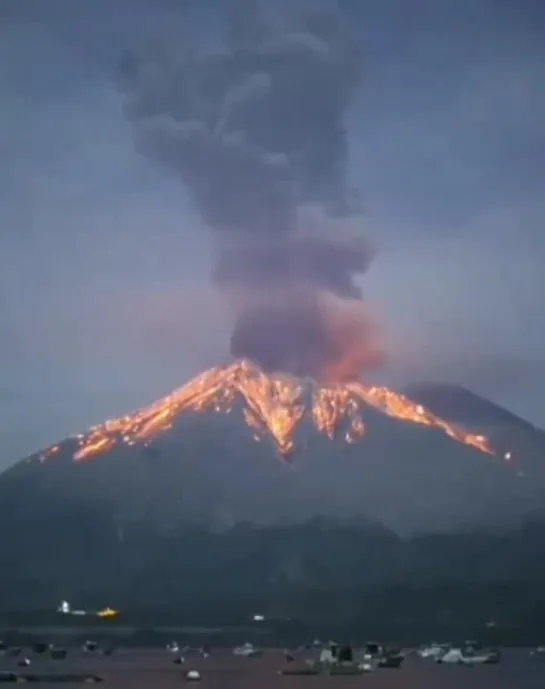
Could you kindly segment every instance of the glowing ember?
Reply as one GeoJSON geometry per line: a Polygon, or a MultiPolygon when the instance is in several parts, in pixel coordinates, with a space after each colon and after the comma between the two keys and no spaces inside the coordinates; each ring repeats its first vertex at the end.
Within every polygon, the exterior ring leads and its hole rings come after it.
{"type": "MultiPolygon", "coordinates": [[[[482,436],[468,433],[447,423],[419,405],[384,387],[368,387],[361,383],[351,383],[335,387],[313,387],[310,405],[305,402],[305,388],[301,381],[288,376],[266,374],[248,361],[241,360],[227,367],[211,369],[151,406],[124,417],[112,420],[91,429],[87,434],[78,436],[78,448],[74,455],[76,461],[85,460],[104,453],[119,444],[130,445],[149,442],[159,435],[171,429],[177,417],[185,412],[229,412],[237,400],[242,400],[244,418],[257,440],[270,435],[280,455],[287,456],[295,449],[295,432],[305,417],[311,417],[317,430],[333,441],[341,431],[346,442],[354,442],[366,433],[361,411],[369,406],[399,420],[439,429],[455,440],[485,453],[494,454],[487,440],[482,436]]],[[[41,460],[58,452],[59,446],[54,446],[43,452],[41,460]]]]}

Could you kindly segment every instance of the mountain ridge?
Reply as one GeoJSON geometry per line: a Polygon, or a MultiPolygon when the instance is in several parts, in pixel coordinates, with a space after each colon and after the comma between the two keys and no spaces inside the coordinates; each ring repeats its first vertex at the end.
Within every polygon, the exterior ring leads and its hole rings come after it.
{"type": "Polygon", "coordinates": [[[436,413],[452,421],[456,421],[463,406],[467,414],[472,413],[477,416],[473,423],[487,422],[503,423],[511,423],[523,426],[527,429],[540,432],[545,434],[544,430],[500,405],[474,392],[466,387],[456,384],[438,381],[422,381],[407,384],[403,389],[403,394],[411,399],[431,408],[436,413]]]}
{"type": "Polygon", "coordinates": [[[440,416],[471,431],[485,435],[496,450],[496,454],[509,464],[518,476],[531,479],[536,476],[537,480],[544,473],[545,441],[545,431],[510,411],[463,387],[447,383],[417,383],[406,386],[404,392],[440,416]]]}
{"type": "Polygon", "coordinates": [[[510,523],[528,511],[539,509],[538,486],[542,485],[542,472],[530,483],[515,464],[500,457],[485,455],[454,442],[440,431],[387,417],[370,408],[362,414],[368,432],[354,444],[333,444],[306,426],[302,429],[302,446],[287,460],[278,458],[267,438],[257,444],[249,437],[237,409],[231,415],[195,414],[180,417],[169,431],[146,445],[118,446],[101,456],[75,462],[71,459],[77,440],[69,439],[60,444],[57,452],[42,461],[38,452],[0,475],[0,497],[11,491],[33,492],[32,485],[45,486],[60,499],[65,495],[84,497],[92,492],[116,506],[119,513],[136,513],[146,509],[162,515],[163,522],[188,520],[221,528],[249,519],[262,523],[275,523],[281,518],[295,521],[316,516],[347,517],[360,513],[401,531],[443,530],[453,528],[510,523]],[[14,481],[24,487],[17,489],[7,488],[14,481]]]}
{"type": "MultiPolygon", "coordinates": [[[[332,443],[309,424],[301,427],[303,441],[289,459],[279,457],[272,441],[254,442],[244,423],[244,408],[236,407],[231,414],[197,413],[180,416],[168,431],[146,444],[116,444],[104,454],[78,461],[72,459],[78,438],[68,439],[45,460],[40,452],[17,463],[0,476],[0,584],[6,595],[23,606],[68,598],[126,606],[144,600],[152,607],[174,602],[182,609],[200,610],[230,599],[233,610],[285,609],[333,616],[346,607],[339,597],[341,590],[365,591],[384,586],[448,583],[454,575],[460,587],[466,579],[481,583],[531,575],[535,548],[543,529],[517,546],[517,534],[528,517],[543,524],[543,468],[538,461],[531,479],[520,474],[515,461],[483,453],[454,441],[440,429],[398,420],[370,407],[362,411],[366,433],[355,443],[332,443]],[[219,591],[217,572],[230,572],[219,591]]],[[[545,562],[539,561],[534,572],[545,572],[545,562]]]]}

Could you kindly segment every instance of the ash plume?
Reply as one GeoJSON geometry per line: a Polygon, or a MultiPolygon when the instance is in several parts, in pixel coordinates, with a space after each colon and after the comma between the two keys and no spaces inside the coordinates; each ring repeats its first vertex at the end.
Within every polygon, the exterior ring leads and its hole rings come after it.
{"type": "Polygon", "coordinates": [[[161,42],[140,53],[125,54],[119,74],[126,116],[133,123],[137,148],[146,156],[169,166],[184,183],[207,225],[213,230],[216,261],[214,278],[228,298],[234,319],[231,346],[233,356],[250,358],[269,371],[284,371],[329,382],[357,378],[365,368],[381,363],[382,353],[375,324],[368,315],[356,279],[369,265],[373,254],[362,233],[363,215],[359,193],[347,181],[348,145],[343,116],[362,77],[362,50],[337,13],[315,12],[304,17],[289,30],[278,28],[261,13],[257,2],[246,0],[230,3],[230,16],[222,47],[214,51],[202,52],[184,38],[161,42]]]}

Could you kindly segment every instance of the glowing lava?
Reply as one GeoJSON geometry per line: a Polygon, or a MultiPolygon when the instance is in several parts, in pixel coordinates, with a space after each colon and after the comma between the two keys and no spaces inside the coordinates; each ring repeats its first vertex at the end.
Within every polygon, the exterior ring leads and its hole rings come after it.
{"type": "MultiPolygon", "coordinates": [[[[366,434],[362,414],[366,405],[399,420],[439,429],[455,440],[485,453],[494,454],[485,437],[466,432],[437,417],[423,407],[384,387],[369,387],[357,382],[334,387],[313,387],[310,404],[305,401],[305,386],[302,381],[286,375],[268,375],[246,360],[240,360],[227,367],[217,367],[205,372],[174,392],[150,406],[127,416],[111,420],[93,428],[86,434],[77,436],[78,447],[73,460],[82,461],[102,454],[119,444],[131,445],[148,442],[171,429],[177,417],[184,413],[198,413],[210,411],[228,413],[238,400],[242,401],[244,418],[257,440],[270,436],[281,456],[288,456],[295,448],[295,432],[304,419],[310,417],[318,431],[333,440],[342,433],[345,442],[353,442],[366,434]]],[[[58,452],[60,447],[56,445],[41,453],[42,460],[58,452]]]]}

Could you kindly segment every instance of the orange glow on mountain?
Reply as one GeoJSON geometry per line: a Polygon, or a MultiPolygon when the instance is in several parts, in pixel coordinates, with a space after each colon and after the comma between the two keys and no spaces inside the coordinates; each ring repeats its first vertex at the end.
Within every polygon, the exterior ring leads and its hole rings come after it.
{"type": "MultiPolygon", "coordinates": [[[[83,461],[104,454],[116,446],[125,445],[147,444],[171,429],[179,416],[188,413],[229,413],[237,402],[242,403],[243,418],[256,439],[271,438],[279,454],[287,458],[296,448],[296,431],[305,419],[311,419],[317,431],[333,440],[340,439],[352,444],[366,434],[363,412],[369,407],[401,421],[440,430],[454,440],[484,453],[494,454],[486,437],[465,431],[436,416],[420,405],[385,387],[366,386],[358,381],[330,387],[311,385],[309,396],[307,384],[300,379],[281,374],[269,375],[247,360],[239,360],[228,366],[212,368],[148,407],[92,428],[87,433],[77,436],[78,447],[74,455],[74,461],[83,461]]],[[[42,460],[59,452],[58,444],[41,453],[42,460]]]]}

